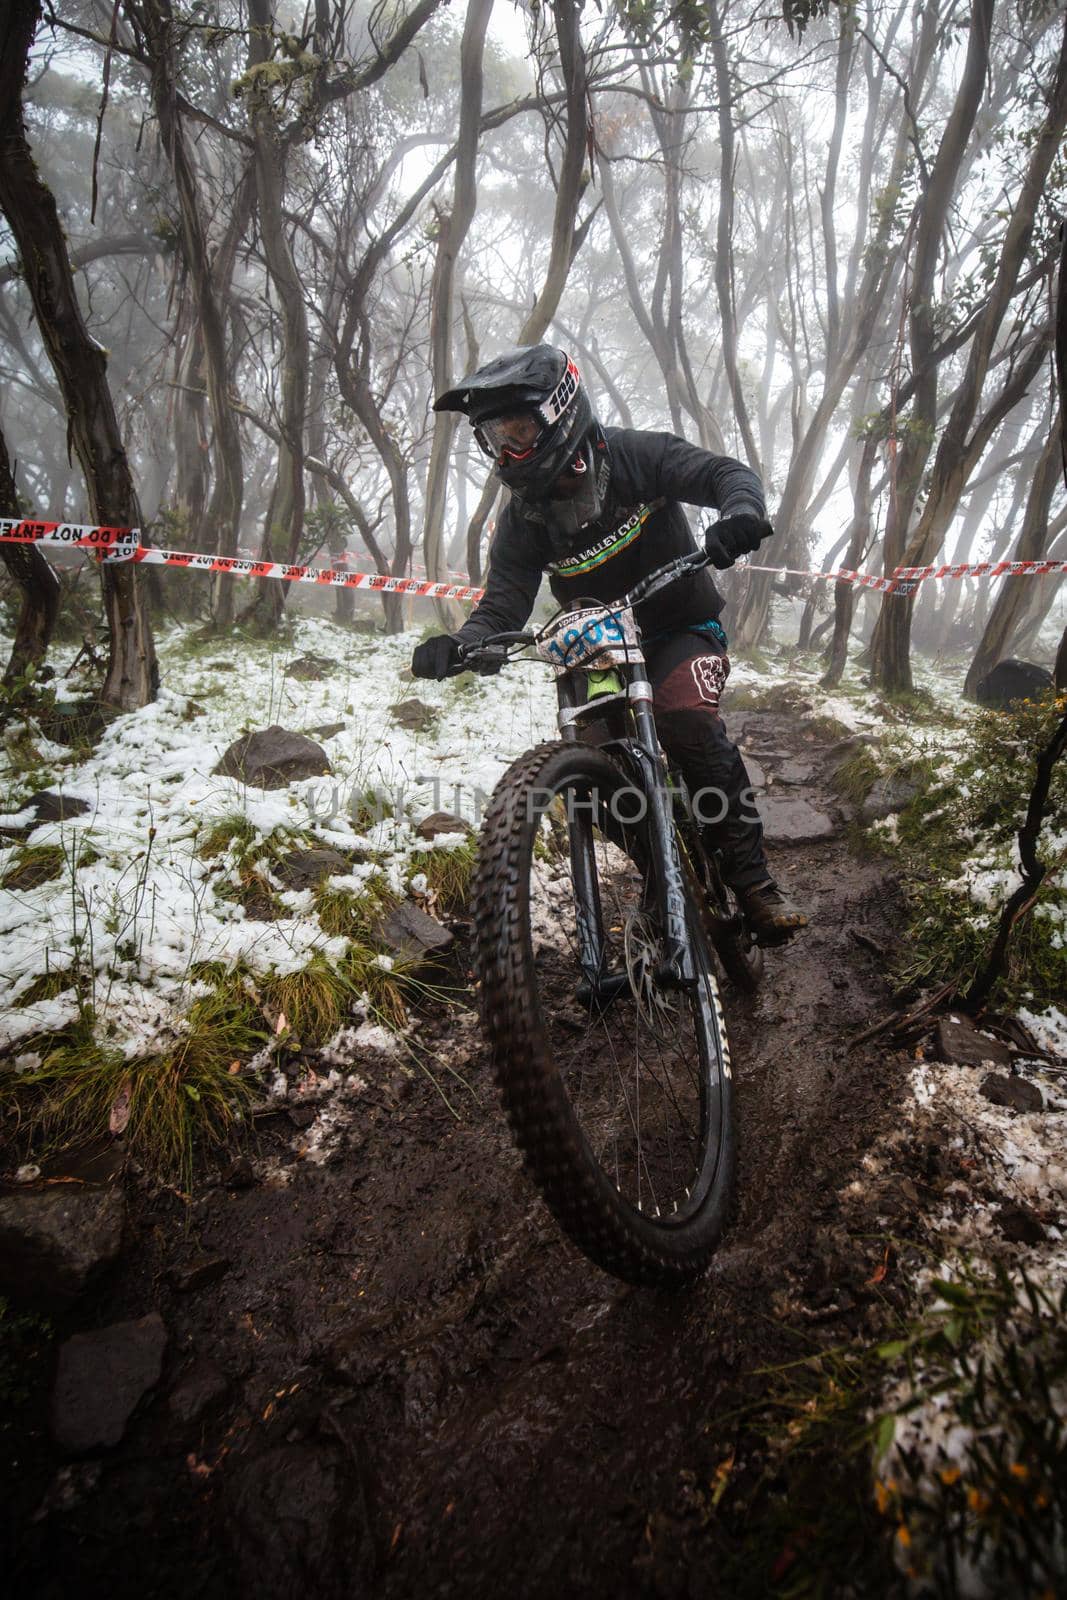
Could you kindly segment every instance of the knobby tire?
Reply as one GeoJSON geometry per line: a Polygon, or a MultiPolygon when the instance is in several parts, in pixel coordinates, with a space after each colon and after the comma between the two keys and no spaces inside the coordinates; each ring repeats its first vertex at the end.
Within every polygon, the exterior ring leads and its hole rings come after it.
{"type": "Polygon", "coordinates": [[[650,976],[654,965],[642,955],[656,935],[651,912],[653,852],[642,827],[621,830],[606,819],[597,893],[612,950],[625,946],[632,980],[607,1006],[594,1005],[552,975],[567,968],[575,935],[565,926],[545,944],[544,881],[566,903],[571,890],[570,841],[550,797],[595,793],[601,803],[629,787],[625,774],[606,753],[573,742],[542,744],[516,761],[498,784],[483,820],[473,894],[476,963],[482,1019],[512,1134],[557,1223],[594,1262],[623,1280],[642,1285],[680,1286],[704,1271],[720,1239],[731,1203],[736,1161],[732,1089],[724,1018],[700,917],[691,905],[688,925],[700,979],[692,991],[664,990],[650,976]],[[557,854],[550,866],[544,861],[554,828],[557,854]],[[628,854],[615,846],[622,830],[628,854]]]}

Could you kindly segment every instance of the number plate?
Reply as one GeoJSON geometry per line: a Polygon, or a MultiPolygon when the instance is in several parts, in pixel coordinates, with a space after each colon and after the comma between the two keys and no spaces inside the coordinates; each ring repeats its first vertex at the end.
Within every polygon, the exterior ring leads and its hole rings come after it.
{"type": "Polygon", "coordinates": [[[631,608],[625,608],[615,612],[597,608],[583,608],[566,614],[554,621],[537,642],[538,653],[551,664],[557,675],[577,670],[602,670],[607,667],[643,661],[638,634],[631,608]]]}

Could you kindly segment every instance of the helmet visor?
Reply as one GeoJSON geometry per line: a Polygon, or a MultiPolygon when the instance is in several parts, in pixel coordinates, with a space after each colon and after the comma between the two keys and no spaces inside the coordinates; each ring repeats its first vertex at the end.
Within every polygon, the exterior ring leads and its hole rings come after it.
{"type": "Polygon", "coordinates": [[[475,437],[482,450],[499,464],[504,464],[507,460],[526,461],[534,455],[547,430],[545,424],[536,412],[529,410],[508,414],[481,422],[475,428],[475,437]]]}

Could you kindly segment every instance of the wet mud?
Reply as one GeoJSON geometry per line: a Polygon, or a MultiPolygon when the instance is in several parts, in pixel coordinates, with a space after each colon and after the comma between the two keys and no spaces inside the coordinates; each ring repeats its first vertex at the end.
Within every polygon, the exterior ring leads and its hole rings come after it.
{"type": "MultiPolygon", "coordinates": [[[[713,1595],[736,1592],[723,1576],[724,1534],[708,1511],[708,1487],[740,1436],[738,1418],[764,1384],[760,1371],[819,1344],[877,1328],[882,1301],[870,1286],[882,1245],[843,1197],[868,1150],[893,1123],[908,1064],[878,1043],[850,1050],[848,1040],[888,1007],[884,968],[898,918],[892,874],[886,861],[856,852],[826,780],[831,746],[788,715],[738,715],[733,728],[770,778],[782,762],[810,761],[800,794],[834,823],[830,838],[771,849],[777,873],[813,924],[788,950],[772,953],[757,997],[726,996],[737,1081],[741,1157],[736,1217],[706,1279],[682,1295],[631,1289],[603,1275],[562,1237],[524,1174],[509,1139],[472,1012],[427,1013],[419,1021],[420,1068],[403,1072],[395,1061],[362,1068],[367,1084],[322,1160],[307,1109],[281,1110],[259,1120],[249,1158],[207,1180],[190,1203],[170,1192],[132,1189],[127,1248],[105,1291],[67,1316],[59,1335],[160,1313],[168,1336],[162,1376],[113,1449],[72,1460],[51,1443],[42,1396],[3,1437],[10,1479],[6,1516],[20,1595],[280,1596],[713,1595]]],[[[763,1562],[758,1530],[734,1528],[725,1538],[763,1562]]],[[[769,1563],[764,1588],[758,1570],[747,1593],[778,1592],[769,1563]]]]}

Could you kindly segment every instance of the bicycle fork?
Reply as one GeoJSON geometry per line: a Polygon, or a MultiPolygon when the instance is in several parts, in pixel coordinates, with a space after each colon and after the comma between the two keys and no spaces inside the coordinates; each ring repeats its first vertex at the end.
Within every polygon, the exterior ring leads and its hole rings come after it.
{"type": "MultiPolygon", "coordinates": [[[[661,930],[660,959],[653,975],[657,983],[674,988],[692,987],[698,980],[687,920],[687,893],[674,826],[672,800],[659,759],[646,748],[646,740],[654,728],[646,707],[639,702],[634,707],[640,740],[627,746],[635,779],[634,794],[638,804],[633,819],[616,818],[622,827],[639,819],[645,821],[652,857],[655,924],[661,930]]],[[[602,1007],[631,990],[631,974],[609,969],[592,828],[597,803],[592,794],[584,801],[571,801],[573,812],[568,830],[572,881],[576,905],[576,933],[580,963],[585,976],[576,996],[583,1005],[602,1007]]]]}

